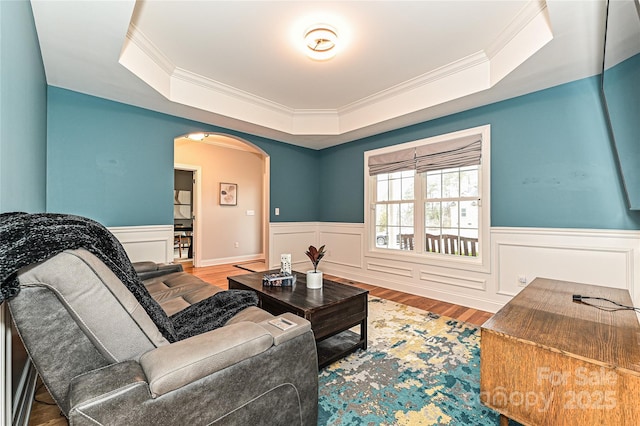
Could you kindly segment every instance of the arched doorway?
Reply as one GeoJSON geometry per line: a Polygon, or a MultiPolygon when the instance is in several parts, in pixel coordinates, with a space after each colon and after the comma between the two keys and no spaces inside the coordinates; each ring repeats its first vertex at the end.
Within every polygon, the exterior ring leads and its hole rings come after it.
{"type": "Polygon", "coordinates": [[[245,140],[224,134],[210,133],[184,135],[174,139],[174,168],[184,170],[192,170],[194,178],[193,203],[193,266],[207,266],[230,263],[240,263],[263,258],[268,266],[269,180],[269,156],[261,149],[245,140]],[[238,191],[232,200],[222,200],[220,192],[229,185],[238,191]]]}

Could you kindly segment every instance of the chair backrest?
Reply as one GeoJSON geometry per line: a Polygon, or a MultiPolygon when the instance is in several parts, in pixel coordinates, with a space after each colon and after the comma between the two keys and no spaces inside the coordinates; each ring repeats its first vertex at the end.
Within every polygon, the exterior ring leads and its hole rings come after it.
{"type": "Polygon", "coordinates": [[[478,238],[460,237],[460,254],[468,256],[477,256],[478,252],[478,238]]]}
{"type": "Polygon", "coordinates": [[[400,234],[399,239],[400,237],[400,248],[403,250],[414,250],[414,234],[400,234]]]}
{"type": "Polygon", "coordinates": [[[460,255],[469,256],[477,256],[478,250],[478,238],[461,237],[454,235],[450,235],[446,234],[440,235],[426,234],[425,245],[426,243],[426,251],[430,252],[439,253],[460,255]]]}
{"type": "Polygon", "coordinates": [[[426,251],[428,252],[432,252],[436,253],[440,252],[441,243],[440,242],[440,236],[438,235],[428,234],[427,232],[425,241],[426,245],[426,251]]]}
{"type": "Polygon", "coordinates": [[[67,391],[70,380],[82,373],[116,362],[132,359],[136,360],[150,350],[169,343],[163,336],[133,295],[106,265],[85,249],[63,252],[41,263],[22,270],[18,275],[21,291],[9,304],[16,327],[35,366],[57,403],[63,411],[68,408],[67,391]]]}

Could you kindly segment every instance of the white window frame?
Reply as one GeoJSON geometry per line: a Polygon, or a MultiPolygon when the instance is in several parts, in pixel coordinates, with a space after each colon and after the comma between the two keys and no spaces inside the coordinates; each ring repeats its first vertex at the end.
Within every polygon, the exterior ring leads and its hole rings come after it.
{"type": "MultiPolygon", "coordinates": [[[[490,183],[490,124],[477,127],[427,138],[364,152],[365,223],[365,238],[366,256],[378,258],[416,263],[435,266],[483,272],[490,272],[490,251],[491,247],[490,234],[490,208],[491,204],[490,183]],[[479,212],[478,234],[479,246],[479,255],[475,257],[467,256],[457,256],[448,254],[425,252],[423,238],[419,229],[424,230],[424,205],[416,204],[414,210],[414,223],[420,227],[415,227],[416,239],[413,251],[376,247],[375,204],[376,177],[369,175],[368,165],[369,157],[375,155],[384,154],[400,150],[435,143],[439,143],[475,135],[481,136],[482,155],[479,170],[479,189],[481,202],[479,212]]],[[[424,194],[424,179],[416,178],[415,194],[424,194]]]]}

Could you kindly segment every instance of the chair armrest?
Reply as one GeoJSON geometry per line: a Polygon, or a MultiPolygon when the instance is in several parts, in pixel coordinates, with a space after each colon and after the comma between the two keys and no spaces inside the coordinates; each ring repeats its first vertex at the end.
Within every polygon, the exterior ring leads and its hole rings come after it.
{"type": "Polygon", "coordinates": [[[258,324],[272,335],[275,346],[292,339],[310,330],[311,330],[311,323],[307,320],[292,313],[284,313],[272,319],[259,322],[258,324]],[[284,320],[284,324],[288,328],[282,329],[273,324],[278,324],[280,320],[284,320]]]}
{"type": "Polygon", "coordinates": [[[140,364],[149,382],[149,387],[154,397],[167,393],[265,351],[273,345],[273,337],[262,327],[257,324],[249,322],[239,322],[210,331],[187,339],[154,349],[144,354],[140,359],[140,364]]]}

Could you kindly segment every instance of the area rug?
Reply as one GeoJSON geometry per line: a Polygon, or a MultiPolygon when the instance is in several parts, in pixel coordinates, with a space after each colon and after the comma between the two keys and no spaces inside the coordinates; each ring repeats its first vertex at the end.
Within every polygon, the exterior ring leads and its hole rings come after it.
{"type": "Polygon", "coordinates": [[[368,319],[368,350],[360,350],[320,371],[319,425],[498,425],[498,413],[482,405],[479,399],[480,329],[473,325],[387,300],[370,297],[368,319]]]}

